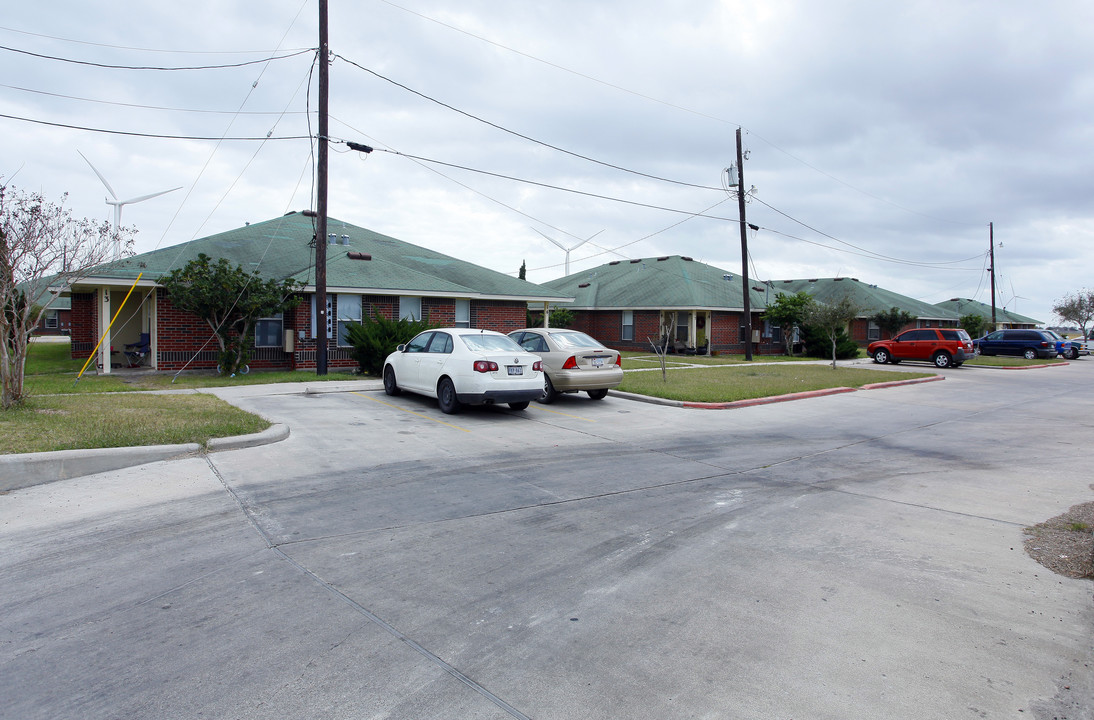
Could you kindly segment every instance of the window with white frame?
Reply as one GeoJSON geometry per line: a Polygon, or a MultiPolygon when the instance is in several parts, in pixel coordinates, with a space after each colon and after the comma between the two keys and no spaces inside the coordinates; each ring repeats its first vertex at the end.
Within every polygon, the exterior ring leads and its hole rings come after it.
{"type": "Polygon", "coordinates": [[[362,319],[362,299],[360,295],[338,294],[337,299],[338,327],[338,346],[345,346],[351,345],[345,332],[349,323],[360,323],[362,319]]]}
{"type": "Polygon", "coordinates": [[[880,328],[878,324],[873,321],[869,321],[867,333],[868,337],[867,339],[872,341],[880,339],[880,328]]]}
{"type": "Polygon", "coordinates": [[[422,320],[421,303],[421,297],[409,296],[401,296],[399,299],[399,319],[422,320]]]}
{"type": "Polygon", "coordinates": [[[255,347],[281,347],[283,344],[283,315],[279,312],[277,315],[258,319],[255,323],[255,347]]]}
{"type": "Polygon", "coordinates": [[[454,327],[463,328],[470,328],[470,299],[456,299],[455,304],[454,327]]]}
{"type": "Polygon", "coordinates": [[[48,329],[56,329],[59,325],[59,311],[55,310],[49,310],[44,317],[44,327],[48,329]]]}
{"type": "Polygon", "coordinates": [[[634,311],[630,310],[624,310],[622,313],[622,323],[621,340],[634,341],[634,311]]]}
{"type": "Polygon", "coordinates": [[[678,312],[677,316],[676,339],[683,342],[687,342],[689,338],[689,331],[690,313],[682,312],[678,312]]]}

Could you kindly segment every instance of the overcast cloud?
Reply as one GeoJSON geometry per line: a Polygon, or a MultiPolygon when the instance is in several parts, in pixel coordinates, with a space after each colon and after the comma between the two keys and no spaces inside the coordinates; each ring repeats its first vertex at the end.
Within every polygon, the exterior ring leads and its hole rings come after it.
{"type": "MultiPolygon", "coordinates": [[[[987,268],[988,224],[994,222],[999,305],[1050,323],[1052,302],[1069,292],[1092,286],[1094,132],[1094,6],[1087,2],[943,2],[636,0],[524,2],[477,0],[330,0],[331,136],[377,147],[368,157],[331,145],[329,216],[512,274],[526,261],[533,283],[563,276],[564,254],[540,232],[569,247],[596,235],[571,253],[571,272],[584,272],[611,259],[681,254],[739,273],[741,259],[736,200],[722,190],[722,170],[735,159],[735,130],[743,127],[746,185],[757,187],[749,206],[751,274],[762,279],[850,276],[929,302],[967,296],[990,303],[987,268]],[[514,132],[610,165],[703,188],[648,179],[550,149],[455,112],[423,95],[514,132]],[[661,208],[621,203],[410,159],[380,149],[661,208]]],[[[275,137],[315,135],[316,77],[310,74],[315,52],[234,69],[161,71],[112,69],[68,62],[174,67],[239,63],[317,46],[317,1],[197,2],[26,3],[7,8],[0,23],[0,115],[0,134],[0,175],[16,186],[55,198],[66,192],[77,216],[112,218],[105,190],[77,149],[106,176],[122,199],[181,185],[182,190],[123,209],[123,224],[138,227],[137,252],[176,244],[314,205],[312,143],[275,137]],[[26,120],[131,133],[204,137],[266,137],[267,142],[160,139],[56,127],[26,120]]]]}

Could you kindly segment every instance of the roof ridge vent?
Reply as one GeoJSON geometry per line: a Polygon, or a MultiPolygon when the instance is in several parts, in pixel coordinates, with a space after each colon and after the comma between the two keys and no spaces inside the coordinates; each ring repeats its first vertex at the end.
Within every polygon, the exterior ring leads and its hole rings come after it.
{"type": "Polygon", "coordinates": [[[639,258],[640,259],[631,259],[629,263],[634,264],[642,262],[643,261],[639,258]]]}

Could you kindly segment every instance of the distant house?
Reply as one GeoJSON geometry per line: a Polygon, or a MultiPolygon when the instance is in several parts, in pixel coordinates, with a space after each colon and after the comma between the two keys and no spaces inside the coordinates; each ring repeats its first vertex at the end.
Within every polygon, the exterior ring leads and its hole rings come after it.
{"type": "Polygon", "coordinates": [[[53,299],[47,291],[39,301],[47,302],[46,310],[32,334],[39,336],[55,336],[68,335],[71,327],[71,298],[67,296],[58,296],[53,299]]]}
{"type": "Polygon", "coordinates": [[[849,297],[861,311],[849,329],[849,336],[862,346],[882,338],[879,327],[868,318],[882,312],[887,312],[895,307],[917,319],[906,328],[947,327],[957,327],[959,316],[951,310],[890,291],[873,284],[864,283],[855,278],[812,278],[814,279],[773,281],[768,284],[773,299],[776,292],[791,294],[803,291],[819,302],[834,302],[845,296],[849,297]]]}
{"type": "MultiPolygon", "coordinates": [[[[977,315],[985,319],[990,327],[992,319],[992,310],[990,305],[967,298],[954,298],[937,304],[938,307],[948,309],[959,317],[970,315],[977,315]]],[[[1005,309],[997,307],[995,312],[996,324],[995,329],[1013,328],[1018,329],[1030,329],[1044,324],[1043,322],[1005,309]]]]}
{"type": "MultiPolygon", "coordinates": [[[[740,275],[678,255],[616,261],[541,284],[546,288],[573,298],[572,302],[560,305],[574,312],[573,326],[616,348],[637,350],[648,349],[667,338],[669,346],[688,352],[722,351],[745,352],[743,290],[740,275]]],[[[754,350],[775,352],[781,349],[780,340],[762,332],[763,286],[750,282],[750,306],[752,318],[754,350]]]]}
{"type": "Polygon", "coordinates": [[[295,279],[305,284],[301,303],[290,314],[262,319],[256,324],[251,368],[284,369],[315,368],[318,338],[326,337],[329,368],[354,368],[345,334],[346,324],[370,316],[426,318],[443,325],[509,331],[525,326],[528,305],[567,302],[571,296],[334,219],[328,219],[326,328],[316,326],[315,297],[315,217],[295,212],[282,217],[103,265],[67,290],[71,298],[73,358],[86,358],[94,351],[101,373],[126,363],[125,346],[147,338],[151,348],[144,362],[158,370],[215,369],[219,348],[207,323],[174,307],[166,290],[158,285],[158,279],[203,253],[258,272],[263,279],[295,279]]]}
{"type": "MultiPolygon", "coordinates": [[[[665,335],[688,351],[708,349],[739,353],[744,351],[743,293],[740,275],[681,256],[615,261],[542,284],[575,300],[563,306],[575,312],[574,326],[607,344],[624,349],[647,349],[665,335]]],[[[782,330],[763,319],[764,309],[782,293],[790,295],[803,291],[820,302],[834,302],[847,295],[861,310],[849,328],[850,337],[863,346],[882,336],[879,327],[868,318],[895,307],[917,318],[908,327],[957,327],[959,316],[952,311],[852,278],[814,278],[801,280],[757,281],[749,282],[753,352],[779,353],[783,351],[782,330]]]]}

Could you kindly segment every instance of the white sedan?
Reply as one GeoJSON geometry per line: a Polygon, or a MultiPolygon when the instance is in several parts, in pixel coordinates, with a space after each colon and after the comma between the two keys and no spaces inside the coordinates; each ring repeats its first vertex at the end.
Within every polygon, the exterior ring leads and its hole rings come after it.
{"type": "Polygon", "coordinates": [[[525,351],[507,336],[493,331],[462,328],[441,328],[424,331],[405,344],[400,346],[385,359],[383,377],[385,392],[389,395],[396,395],[405,390],[436,398],[441,411],[447,414],[455,413],[464,404],[473,405],[507,403],[514,410],[522,410],[542,394],[544,385],[540,357],[525,351]]]}

